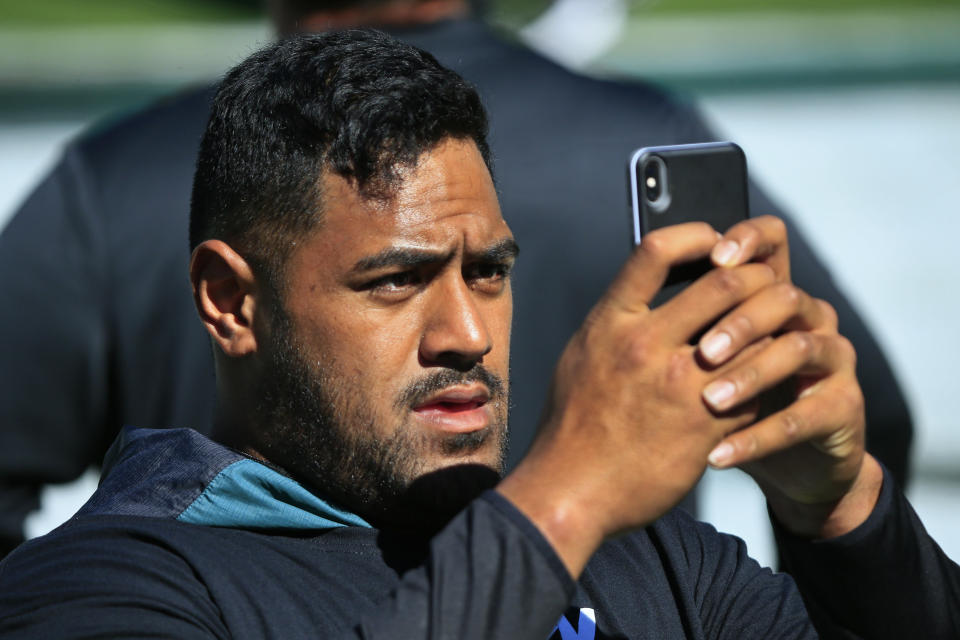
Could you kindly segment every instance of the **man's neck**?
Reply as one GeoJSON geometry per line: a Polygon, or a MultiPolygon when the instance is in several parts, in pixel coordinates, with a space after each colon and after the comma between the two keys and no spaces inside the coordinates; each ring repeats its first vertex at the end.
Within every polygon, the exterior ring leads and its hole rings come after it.
{"type": "Polygon", "coordinates": [[[409,27],[433,23],[442,20],[466,17],[470,12],[469,5],[463,0],[397,0],[378,5],[355,7],[341,10],[316,12],[305,16],[287,30],[293,32],[316,32],[364,26],[387,27],[409,27]]]}

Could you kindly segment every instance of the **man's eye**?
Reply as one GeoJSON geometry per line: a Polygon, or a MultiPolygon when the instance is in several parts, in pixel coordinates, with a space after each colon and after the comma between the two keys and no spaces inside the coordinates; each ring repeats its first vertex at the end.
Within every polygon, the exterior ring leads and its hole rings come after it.
{"type": "Polygon", "coordinates": [[[490,263],[492,264],[481,265],[479,272],[480,277],[500,279],[505,278],[509,275],[511,269],[510,265],[503,263],[490,263]]]}
{"type": "Polygon", "coordinates": [[[509,276],[510,270],[510,265],[503,263],[478,263],[465,270],[465,278],[469,281],[478,281],[492,283],[498,283],[504,280],[509,276]]]}
{"type": "Polygon", "coordinates": [[[405,271],[386,275],[378,278],[368,284],[368,288],[383,292],[388,292],[406,288],[418,284],[418,277],[413,271],[405,271]]]}

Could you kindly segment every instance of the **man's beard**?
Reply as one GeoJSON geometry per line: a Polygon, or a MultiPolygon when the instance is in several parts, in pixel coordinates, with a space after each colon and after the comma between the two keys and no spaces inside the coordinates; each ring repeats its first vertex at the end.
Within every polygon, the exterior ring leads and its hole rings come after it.
{"type": "Polygon", "coordinates": [[[494,486],[502,471],[507,445],[507,388],[501,378],[478,363],[466,371],[441,367],[408,385],[398,396],[392,406],[401,415],[410,415],[410,409],[437,392],[456,384],[481,382],[489,389],[493,420],[487,428],[467,433],[438,435],[420,431],[406,419],[386,436],[364,400],[363,389],[350,394],[350,381],[333,373],[331,363],[309,362],[300,343],[293,337],[293,328],[285,310],[275,309],[273,314],[270,368],[262,377],[262,391],[256,411],[258,426],[258,450],[269,460],[325,498],[364,517],[376,526],[431,530],[438,528],[483,490],[494,486]],[[426,455],[458,456],[473,453],[486,445],[497,450],[493,468],[471,463],[434,471],[424,466],[426,455]]]}

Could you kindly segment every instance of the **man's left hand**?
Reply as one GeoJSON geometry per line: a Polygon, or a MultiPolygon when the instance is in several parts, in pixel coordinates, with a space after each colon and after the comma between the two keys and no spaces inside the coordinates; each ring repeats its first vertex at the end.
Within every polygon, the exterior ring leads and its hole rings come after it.
{"type": "Polygon", "coordinates": [[[776,218],[760,217],[737,225],[728,231],[714,252],[715,263],[728,267],[751,261],[762,261],[775,269],[778,282],[757,294],[747,303],[758,312],[745,314],[741,308],[720,319],[699,341],[700,356],[715,367],[747,347],[754,351],[737,366],[708,383],[702,397],[715,412],[725,412],[757,398],[759,394],[784,381],[794,386],[793,402],[749,427],[731,433],[710,453],[710,464],[718,469],[739,466],[757,481],[777,519],[792,533],[813,537],[832,537],[849,531],[864,521],[874,507],[882,479],[881,469],[864,450],[865,430],[864,401],[855,373],[856,355],[850,343],[838,333],[836,313],[826,302],[814,299],[790,283],[787,239],[784,225],[776,218]]]}

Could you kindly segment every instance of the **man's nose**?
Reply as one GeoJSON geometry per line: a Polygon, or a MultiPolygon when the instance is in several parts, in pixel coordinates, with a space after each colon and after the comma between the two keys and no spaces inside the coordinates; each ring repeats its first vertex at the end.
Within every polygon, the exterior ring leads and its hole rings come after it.
{"type": "Polygon", "coordinates": [[[462,277],[458,274],[433,293],[420,343],[419,358],[423,366],[443,366],[463,371],[471,369],[492,349],[492,340],[476,297],[462,277]]]}

